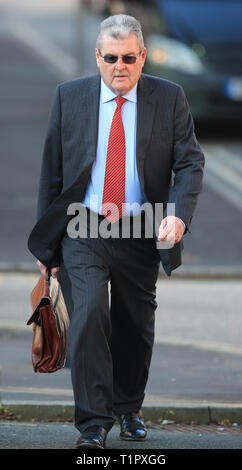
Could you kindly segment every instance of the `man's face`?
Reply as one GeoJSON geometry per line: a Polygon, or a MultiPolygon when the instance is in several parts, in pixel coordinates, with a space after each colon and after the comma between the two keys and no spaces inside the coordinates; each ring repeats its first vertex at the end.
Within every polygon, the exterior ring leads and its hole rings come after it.
{"type": "Polygon", "coordinates": [[[128,36],[117,40],[111,37],[107,36],[104,37],[101,49],[102,56],[110,55],[119,57],[117,61],[114,64],[106,63],[99,53],[99,52],[96,48],[96,56],[97,66],[99,67],[101,76],[105,84],[117,95],[124,95],[130,91],[136,84],[139,80],[146,56],[146,49],[142,48],[142,53],[139,55],[141,48],[138,43],[135,33],[128,36]],[[121,56],[128,56],[136,56],[137,58],[136,62],[132,64],[125,64],[121,58],[121,56]]]}

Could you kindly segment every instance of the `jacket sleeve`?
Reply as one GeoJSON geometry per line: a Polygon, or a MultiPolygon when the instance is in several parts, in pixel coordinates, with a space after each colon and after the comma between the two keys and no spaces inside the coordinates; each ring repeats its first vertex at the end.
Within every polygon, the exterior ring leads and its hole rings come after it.
{"type": "Polygon", "coordinates": [[[175,215],[181,218],[186,226],[185,234],[189,228],[197,202],[199,194],[202,188],[203,172],[205,161],[203,153],[197,140],[194,131],[193,119],[184,93],[180,86],[177,93],[176,102],[174,113],[174,137],[173,160],[173,164],[172,168],[174,175],[173,185],[169,194],[169,203],[175,203],[175,215]]]}
{"type": "Polygon", "coordinates": [[[62,188],[62,156],[61,133],[61,107],[59,85],[56,90],[52,105],[43,152],[43,153],[39,187],[37,211],[37,217],[38,221],[42,217],[49,206],[61,192],[62,188]]]}

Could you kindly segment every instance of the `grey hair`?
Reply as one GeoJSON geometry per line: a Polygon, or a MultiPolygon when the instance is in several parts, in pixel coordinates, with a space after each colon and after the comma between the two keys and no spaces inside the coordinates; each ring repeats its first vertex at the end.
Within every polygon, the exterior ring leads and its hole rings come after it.
{"type": "Polygon", "coordinates": [[[129,35],[134,34],[136,35],[139,45],[142,49],[144,47],[144,43],[141,24],[138,20],[131,16],[123,14],[114,15],[110,16],[101,22],[99,32],[97,37],[96,46],[99,51],[101,49],[104,36],[108,36],[113,38],[118,39],[129,36],[129,35]]]}

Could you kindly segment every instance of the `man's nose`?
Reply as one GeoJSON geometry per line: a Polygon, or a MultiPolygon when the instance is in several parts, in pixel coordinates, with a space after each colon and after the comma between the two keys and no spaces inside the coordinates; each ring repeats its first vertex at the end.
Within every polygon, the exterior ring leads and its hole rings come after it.
{"type": "Polygon", "coordinates": [[[116,67],[114,68],[118,68],[116,69],[120,70],[122,69],[125,68],[125,65],[121,57],[119,57],[116,63],[116,67]]]}

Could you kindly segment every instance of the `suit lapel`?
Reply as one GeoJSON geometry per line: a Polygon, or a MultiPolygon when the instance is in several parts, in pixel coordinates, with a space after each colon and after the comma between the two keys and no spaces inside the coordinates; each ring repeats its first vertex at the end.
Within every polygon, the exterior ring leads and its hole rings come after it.
{"type": "Polygon", "coordinates": [[[136,143],[136,157],[137,169],[141,186],[144,193],[144,164],[146,153],[146,149],[151,136],[156,103],[155,102],[155,98],[153,90],[147,77],[142,74],[138,84],[137,97],[137,120],[136,143]]]}
{"type": "Polygon", "coordinates": [[[84,108],[84,114],[83,118],[85,121],[85,134],[81,136],[87,141],[85,146],[87,150],[85,158],[86,158],[86,164],[89,165],[95,160],[96,156],[97,145],[98,127],[99,106],[100,100],[100,75],[98,74],[91,78],[89,83],[89,87],[83,99],[82,104],[84,108]]]}

